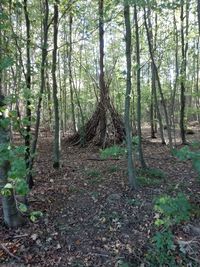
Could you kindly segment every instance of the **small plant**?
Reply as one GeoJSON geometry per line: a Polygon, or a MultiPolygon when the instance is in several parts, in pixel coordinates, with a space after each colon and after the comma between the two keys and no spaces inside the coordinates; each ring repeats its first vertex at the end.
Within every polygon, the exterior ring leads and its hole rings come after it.
{"type": "MultiPolygon", "coordinates": [[[[197,172],[200,179],[200,152],[198,151],[191,151],[189,147],[187,146],[185,146],[179,150],[174,150],[172,154],[178,158],[183,161],[187,160],[191,160],[192,162],[193,167],[197,172]]],[[[195,142],[192,146],[194,149],[196,146],[195,142]]]]}
{"type": "Polygon", "coordinates": [[[92,177],[98,177],[102,174],[97,170],[89,170],[87,171],[86,172],[87,176],[92,177]]]}
{"type": "Polygon", "coordinates": [[[111,173],[115,173],[115,172],[119,171],[119,167],[115,165],[110,166],[108,167],[108,171],[111,173]]]}
{"type": "Polygon", "coordinates": [[[176,248],[174,244],[174,237],[171,231],[170,230],[166,230],[163,232],[157,232],[153,238],[152,240],[153,242],[153,247],[150,252],[147,256],[147,259],[150,264],[151,267],[160,266],[168,266],[173,267],[177,266],[176,263],[174,255],[175,248],[176,248]]]}
{"type": "Polygon", "coordinates": [[[119,260],[117,263],[117,267],[131,267],[131,265],[127,262],[126,262],[123,260],[119,260]]]}
{"type": "Polygon", "coordinates": [[[143,186],[154,186],[159,185],[163,183],[163,181],[159,179],[150,178],[145,176],[138,176],[137,179],[139,184],[143,186]]]}
{"type": "Polygon", "coordinates": [[[98,184],[102,182],[102,177],[94,177],[88,180],[89,185],[90,184],[93,185],[98,184]]]}
{"type": "Polygon", "coordinates": [[[158,185],[162,184],[165,180],[166,178],[166,174],[162,171],[159,169],[153,169],[147,168],[149,169],[138,169],[137,172],[138,179],[139,183],[140,184],[144,186],[151,186],[158,185]]]}
{"type": "Polygon", "coordinates": [[[190,216],[190,211],[191,209],[190,204],[187,199],[183,194],[178,194],[177,197],[163,196],[156,200],[154,208],[157,213],[156,216],[155,225],[160,228],[160,232],[158,230],[152,239],[153,245],[149,251],[146,258],[149,263],[151,267],[156,266],[168,266],[173,267],[178,266],[176,262],[176,246],[174,240],[174,236],[170,228],[178,224],[183,221],[187,221],[190,216]]]}
{"type": "Polygon", "coordinates": [[[137,175],[148,176],[150,178],[162,179],[165,180],[166,178],[166,173],[159,169],[153,168],[146,168],[144,169],[137,169],[137,175]]]}
{"type": "Polygon", "coordinates": [[[160,218],[156,219],[155,224],[158,226],[162,225],[166,227],[172,226],[178,224],[183,221],[187,221],[190,217],[190,213],[191,207],[189,202],[187,199],[184,195],[180,193],[177,197],[173,198],[169,196],[165,196],[161,197],[156,201],[155,206],[155,211],[159,213],[161,216],[161,220],[160,218]]]}
{"type": "Polygon", "coordinates": [[[116,158],[121,157],[119,156],[124,156],[127,152],[125,148],[120,146],[114,145],[114,146],[101,150],[100,151],[100,155],[101,159],[116,158]]]}
{"type": "Polygon", "coordinates": [[[136,206],[141,204],[139,200],[135,199],[127,198],[126,200],[127,204],[132,206],[136,206]]]}

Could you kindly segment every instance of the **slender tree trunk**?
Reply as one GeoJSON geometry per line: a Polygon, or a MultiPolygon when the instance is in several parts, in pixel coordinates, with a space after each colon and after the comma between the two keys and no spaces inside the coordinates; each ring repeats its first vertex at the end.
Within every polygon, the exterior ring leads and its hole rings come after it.
{"type": "Polygon", "coordinates": [[[27,0],[24,0],[24,10],[26,25],[26,86],[29,93],[27,98],[26,101],[26,116],[28,121],[28,125],[26,127],[25,141],[26,151],[25,156],[26,166],[28,171],[27,180],[28,185],[30,189],[32,188],[34,184],[31,172],[30,171],[30,165],[31,153],[30,149],[31,143],[31,97],[31,66],[30,47],[31,42],[30,27],[30,22],[28,9],[27,4],[27,0]]]}
{"type": "Polygon", "coordinates": [[[139,31],[138,24],[137,11],[137,7],[138,6],[134,5],[134,13],[135,27],[136,45],[136,53],[137,71],[137,111],[137,123],[138,141],[138,147],[139,157],[142,168],[145,168],[146,166],[146,165],[143,154],[142,144],[142,140],[141,121],[141,95],[140,70],[140,48],[139,31]]]}
{"type": "Polygon", "coordinates": [[[196,100],[197,116],[197,121],[200,122],[200,117],[199,112],[200,108],[199,93],[199,54],[200,56],[199,50],[199,46],[200,36],[199,36],[197,41],[196,48],[197,52],[196,61],[196,87],[195,85],[196,89],[196,95],[197,93],[196,100]]]}
{"type": "Polygon", "coordinates": [[[55,125],[54,132],[54,138],[53,157],[53,167],[55,168],[59,168],[60,162],[60,134],[59,115],[59,105],[58,98],[57,81],[56,77],[57,63],[57,52],[58,48],[57,44],[58,34],[58,1],[56,0],[54,4],[54,11],[53,30],[53,45],[52,66],[52,72],[53,88],[53,92],[54,112],[54,120],[55,125]]]}
{"type": "Polygon", "coordinates": [[[106,107],[108,94],[107,96],[107,90],[105,82],[104,65],[104,0],[99,0],[99,62],[100,72],[99,77],[100,97],[100,144],[103,147],[105,147],[106,137],[107,120],[106,119],[106,107]]]}
{"type": "Polygon", "coordinates": [[[45,88],[45,70],[47,54],[48,38],[48,23],[49,9],[48,0],[43,0],[43,4],[44,16],[42,28],[43,30],[42,53],[42,57],[40,73],[41,84],[40,85],[40,91],[37,109],[36,119],[35,132],[33,141],[32,146],[31,154],[30,171],[32,170],[37,144],[39,132],[40,123],[41,111],[41,107],[43,95],[45,88]]]}
{"type": "Polygon", "coordinates": [[[153,51],[153,49],[150,37],[148,25],[147,24],[146,11],[144,8],[144,18],[145,26],[147,34],[147,37],[149,49],[151,60],[154,67],[155,75],[155,76],[157,83],[159,91],[161,98],[164,111],[166,124],[167,126],[167,130],[169,142],[170,149],[172,149],[172,141],[170,125],[169,120],[167,109],[164,96],[162,89],[162,88],[158,72],[158,70],[157,66],[155,62],[153,51]]]}
{"type": "Polygon", "coordinates": [[[198,23],[199,33],[199,37],[200,35],[200,0],[197,0],[197,5],[198,19],[198,23]]]}
{"type": "Polygon", "coordinates": [[[70,12],[69,17],[69,46],[68,61],[69,77],[70,95],[71,107],[72,121],[73,129],[73,133],[76,133],[76,122],[75,115],[74,100],[73,85],[72,80],[73,82],[72,73],[72,31],[73,17],[72,12],[70,12]]]}
{"type": "Polygon", "coordinates": [[[175,103],[176,99],[177,87],[179,74],[179,70],[178,53],[178,46],[179,42],[178,33],[177,25],[175,15],[174,13],[174,29],[175,47],[175,79],[173,87],[173,90],[171,103],[171,124],[173,129],[174,135],[174,141],[176,145],[176,135],[175,116],[175,103]]]}
{"type": "MultiPolygon", "coordinates": [[[[5,224],[11,228],[18,227],[25,223],[24,219],[19,212],[17,208],[15,199],[14,194],[12,190],[10,190],[10,195],[8,196],[2,196],[3,215],[5,224]]],[[[8,173],[10,166],[8,165],[10,165],[8,161],[4,161],[0,166],[0,191],[8,182],[8,173]]],[[[10,142],[9,129],[1,126],[3,123],[1,125],[1,121],[5,120],[5,115],[4,113],[0,116],[0,145],[9,145],[10,142]]],[[[0,90],[0,108],[5,107],[4,102],[4,97],[0,90]]]]}
{"type": "MultiPolygon", "coordinates": [[[[156,84],[156,80],[155,67],[151,59],[151,87],[153,96],[153,100],[155,107],[154,106],[154,111],[157,115],[160,129],[160,135],[162,144],[166,144],[164,136],[164,130],[162,118],[158,102],[157,89],[156,84]]],[[[155,19],[156,29],[155,33],[155,37],[153,38],[152,24],[151,21],[151,13],[149,8],[148,13],[148,22],[149,34],[149,38],[152,50],[155,50],[157,45],[157,16],[155,19]]],[[[156,123],[155,125],[155,132],[156,130],[156,123]]]]}
{"type": "Polygon", "coordinates": [[[131,188],[134,189],[136,188],[136,177],[134,165],[133,161],[132,144],[132,138],[130,122],[130,104],[131,84],[131,36],[130,15],[130,8],[128,2],[128,0],[124,0],[124,14],[126,33],[126,39],[125,37],[126,43],[126,54],[127,74],[126,88],[125,103],[125,118],[124,116],[125,121],[126,141],[127,145],[128,159],[128,171],[129,183],[131,188]]]}
{"type": "MultiPolygon", "coordinates": [[[[182,59],[180,75],[181,75],[181,94],[180,99],[181,103],[180,116],[180,132],[181,136],[182,144],[186,144],[186,132],[185,134],[186,127],[185,122],[186,124],[185,117],[185,112],[186,100],[185,93],[186,87],[185,89],[186,73],[186,66],[187,40],[185,44],[185,40],[184,27],[185,29],[184,22],[185,18],[184,13],[184,0],[181,0],[181,17],[180,15],[181,23],[181,51],[182,59]]],[[[186,20],[187,18],[187,13],[186,15],[186,20]]],[[[186,30],[187,32],[187,27],[186,30]]]]}

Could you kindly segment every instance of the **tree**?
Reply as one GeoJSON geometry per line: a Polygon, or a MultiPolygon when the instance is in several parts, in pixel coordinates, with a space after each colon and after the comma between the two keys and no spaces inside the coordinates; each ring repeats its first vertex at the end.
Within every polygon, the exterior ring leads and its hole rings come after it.
{"type": "MultiPolygon", "coordinates": [[[[142,168],[145,168],[146,166],[145,161],[143,155],[142,144],[142,140],[141,121],[141,91],[140,72],[140,46],[139,33],[138,24],[137,11],[137,7],[135,3],[134,8],[134,15],[135,27],[136,45],[136,53],[137,71],[137,124],[138,142],[138,148],[140,161],[142,168]]],[[[130,34],[129,26],[127,24],[127,34],[130,34]]],[[[128,50],[127,54],[128,53],[127,57],[130,56],[128,50]]],[[[131,44],[127,44],[127,45],[131,47],[131,44]]],[[[126,39],[127,40],[128,40],[127,36],[126,39]]],[[[128,69],[128,64],[127,67],[128,69]]]]}
{"type": "Polygon", "coordinates": [[[57,42],[58,36],[58,1],[55,1],[54,5],[54,9],[53,28],[53,44],[52,65],[52,72],[53,88],[53,92],[54,112],[54,121],[55,125],[54,134],[54,141],[53,158],[54,156],[53,163],[53,167],[55,168],[59,168],[60,162],[60,134],[59,115],[59,104],[58,99],[57,80],[56,76],[57,62],[57,54],[58,46],[57,42]]]}
{"type": "MultiPolygon", "coordinates": [[[[0,161],[0,187],[1,193],[4,188],[8,183],[8,174],[10,167],[10,162],[3,157],[2,153],[4,152],[9,153],[10,138],[9,135],[9,126],[5,126],[7,125],[6,118],[6,111],[5,98],[2,91],[0,91],[0,115],[0,128],[0,147],[1,157],[2,157],[0,161]]],[[[25,221],[24,219],[17,208],[15,199],[13,189],[7,186],[7,192],[2,195],[2,201],[3,211],[4,221],[6,225],[12,228],[15,227],[21,226],[25,221]]]]}
{"type": "Polygon", "coordinates": [[[186,4],[186,15],[184,15],[184,2],[185,1],[181,0],[181,13],[180,17],[181,21],[181,57],[182,55],[181,64],[180,76],[181,82],[181,97],[180,101],[181,105],[180,112],[180,128],[182,144],[186,144],[186,136],[185,132],[186,128],[185,108],[186,102],[185,92],[186,90],[185,86],[186,80],[186,68],[187,64],[186,60],[188,47],[188,42],[186,41],[185,43],[185,36],[184,29],[186,29],[186,39],[188,35],[188,18],[189,14],[188,7],[188,1],[186,4]],[[184,25],[184,21],[186,20],[186,25],[184,25]]]}
{"type": "Polygon", "coordinates": [[[130,7],[128,3],[128,0],[124,0],[124,14],[126,33],[126,38],[125,36],[126,44],[126,59],[127,73],[126,84],[125,105],[125,116],[124,116],[126,135],[126,139],[128,158],[128,174],[130,187],[135,189],[136,187],[136,177],[135,170],[133,162],[132,143],[132,137],[130,123],[130,105],[131,85],[131,36],[130,15],[130,7]]]}
{"type": "Polygon", "coordinates": [[[147,38],[149,49],[149,51],[151,59],[155,73],[155,77],[157,82],[157,84],[161,98],[162,103],[164,111],[165,119],[167,130],[169,142],[170,149],[172,149],[172,141],[170,125],[169,120],[168,113],[164,96],[160,79],[157,66],[154,58],[153,49],[152,45],[151,40],[150,34],[148,26],[147,21],[146,9],[144,7],[144,18],[145,26],[147,34],[147,38]]]}
{"type": "Polygon", "coordinates": [[[31,154],[30,171],[32,170],[33,166],[34,159],[36,151],[37,143],[38,139],[39,131],[41,116],[41,108],[43,97],[45,86],[45,68],[47,63],[47,59],[48,51],[47,52],[48,44],[48,33],[49,27],[48,23],[49,11],[49,7],[48,0],[43,0],[43,4],[44,16],[42,24],[43,31],[42,36],[43,41],[42,42],[42,57],[41,61],[40,80],[41,78],[40,91],[39,98],[37,108],[36,121],[34,138],[32,144],[31,154]]]}
{"type": "Polygon", "coordinates": [[[24,0],[24,11],[26,26],[26,72],[25,76],[26,80],[26,86],[28,95],[26,101],[26,117],[27,119],[26,132],[24,137],[25,141],[26,151],[25,158],[27,169],[28,170],[29,170],[27,177],[27,182],[29,186],[30,190],[34,185],[32,175],[30,171],[31,151],[30,152],[31,148],[30,149],[31,143],[31,64],[30,49],[31,43],[30,26],[30,22],[28,9],[27,4],[27,0],[24,0]]]}

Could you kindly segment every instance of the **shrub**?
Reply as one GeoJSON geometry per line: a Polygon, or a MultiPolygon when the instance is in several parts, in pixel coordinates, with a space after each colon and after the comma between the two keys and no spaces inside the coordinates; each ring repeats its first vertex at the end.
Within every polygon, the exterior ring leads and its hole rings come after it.
{"type": "Polygon", "coordinates": [[[113,146],[112,146],[108,148],[101,150],[100,151],[100,155],[101,159],[116,158],[117,158],[126,154],[127,152],[125,148],[120,146],[115,145],[113,146]]]}

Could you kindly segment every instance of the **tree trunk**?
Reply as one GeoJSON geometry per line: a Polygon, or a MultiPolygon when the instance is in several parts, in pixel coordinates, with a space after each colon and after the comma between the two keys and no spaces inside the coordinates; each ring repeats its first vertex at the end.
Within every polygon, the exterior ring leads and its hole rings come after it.
{"type": "Polygon", "coordinates": [[[43,33],[42,52],[42,57],[40,73],[41,82],[40,87],[40,91],[37,109],[36,120],[35,130],[34,139],[32,145],[31,155],[30,170],[31,172],[33,165],[33,163],[35,155],[37,144],[39,132],[40,123],[41,111],[41,107],[42,99],[45,88],[45,70],[47,54],[48,38],[48,23],[49,9],[48,0],[43,0],[43,4],[44,16],[42,28],[43,28],[43,33]]]}
{"type": "Polygon", "coordinates": [[[124,0],[124,14],[126,33],[126,38],[125,36],[126,44],[126,54],[127,74],[126,86],[125,105],[125,115],[124,120],[125,120],[126,140],[128,156],[128,171],[129,183],[131,188],[134,189],[136,188],[136,177],[134,165],[133,161],[132,144],[132,138],[130,122],[130,104],[131,84],[131,36],[130,15],[130,8],[128,2],[128,0],[124,0]]]}
{"type": "Polygon", "coordinates": [[[200,37],[200,0],[197,0],[197,5],[198,19],[198,23],[199,35],[200,37]]]}
{"type": "Polygon", "coordinates": [[[31,42],[30,27],[30,22],[28,9],[27,4],[27,0],[24,0],[24,10],[26,25],[26,76],[26,85],[28,92],[28,96],[26,100],[26,117],[28,121],[28,125],[26,127],[25,141],[26,151],[25,156],[26,166],[28,171],[27,180],[28,185],[30,189],[32,188],[34,184],[32,175],[30,171],[30,167],[31,153],[30,149],[31,143],[31,99],[30,101],[31,95],[31,66],[30,47],[31,42]]]}
{"type": "MultiPolygon", "coordinates": [[[[181,136],[182,144],[186,144],[186,132],[185,134],[186,127],[185,123],[186,123],[185,113],[185,109],[186,101],[185,93],[186,87],[185,89],[186,73],[186,64],[187,46],[187,40],[185,43],[185,39],[184,28],[185,28],[184,23],[185,18],[184,13],[184,2],[185,1],[181,0],[181,17],[180,15],[181,23],[181,50],[182,60],[180,73],[181,77],[181,94],[180,99],[181,103],[180,116],[180,132],[181,136]]],[[[186,22],[186,36],[187,38],[188,23],[187,21],[186,22]]],[[[188,14],[188,11],[186,10],[186,21],[187,19],[188,14]]],[[[186,9],[188,9],[187,8],[188,4],[186,2],[186,9]]]]}
{"type": "Polygon", "coordinates": [[[57,48],[58,30],[58,1],[56,0],[54,4],[54,11],[53,30],[53,45],[52,66],[52,74],[53,88],[53,92],[54,112],[54,121],[55,125],[54,132],[54,138],[53,157],[53,167],[55,168],[59,168],[60,162],[60,134],[59,115],[59,105],[58,100],[57,81],[56,77],[57,63],[57,52],[58,46],[57,48]]]}
{"type": "MultiPolygon", "coordinates": [[[[24,219],[19,212],[16,205],[15,198],[13,192],[13,190],[10,190],[10,195],[8,196],[2,196],[3,215],[5,224],[9,227],[14,228],[14,227],[18,227],[25,223],[24,219]]],[[[4,161],[0,166],[0,190],[7,184],[8,180],[9,163],[8,161],[4,161]]],[[[9,146],[10,139],[9,134],[9,130],[4,127],[1,127],[1,121],[3,121],[5,117],[4,113],[3,115],[0,115],[0,145],[7,145],[9,146]]],[[[0,91],[0,108],[4,107],[4,96],[3,96],[0,91]]]]}
{"type": "Polygon", "coordinates": [[[72,70],[72,27],[73,19],[72,12],[70,12],[69,17],[69,44],[68,61],[69,77],[70,95],[71,107],[72,121],[73,129],[73,133],[76,133],[76,121],[75,116],[74,99],[73,87],[72,70]]]}
{"type": "MultiPolygon", "coordinates": [[[[142,140],[141,121],[141,92],[140,73],[140,48],[139,31],[138,24],[137,11],[137,7],[138,6],[134,5],[134,13],[135,27],[136,45],[136,53],[137,71],[137,124],[138,142],[138,147],[139,157],[142,168],[145,168],[146,166],[146,165],[143,154],[142,144],[142,140]]],[[[131,30],[129,33],[128,30],[130,29],[127,29],[127,34],[131,34],[131,30]]],[[[128,55],[126,56],[130,56],[132,55],[128,55]]],[[[130,46],[131,48],[131,43],[130,46]]],[[[129,45],[128,43],[127,45],[129,45]]],[[[128,39],[127,40],[128,42],[128,39]]]]}
{"type": "Polygon", "coordinates": [[[99,64],[100,72],[99,77],[100,97],[100,145],[103,147],[105,147],[106,137],[106,129],[107,125],[106,116],[106,109],[108,94],[105,82],[104,71],[104,0],[99,0],[99,64]]]}
{"type": "Polygon", "coordinates": [[[158,72],[158,70],[157,66],[155,62],[153,51],[153,49],[149,32],[149,28],[147,24],[146,11],[144,7],[144,18],[145,26],[147,34],[147,38],[148,42],[149,50],[150,55],[153,66],[154,66],[155,76],[157,83],[159,91],[160,94],[163,107],[165,118],[167,129],[168,136],[170,149],[172,149],[172,141],[170,125],[169,120],[167,109],[164,96],[162,89],[162,88],[158,72]]]}

